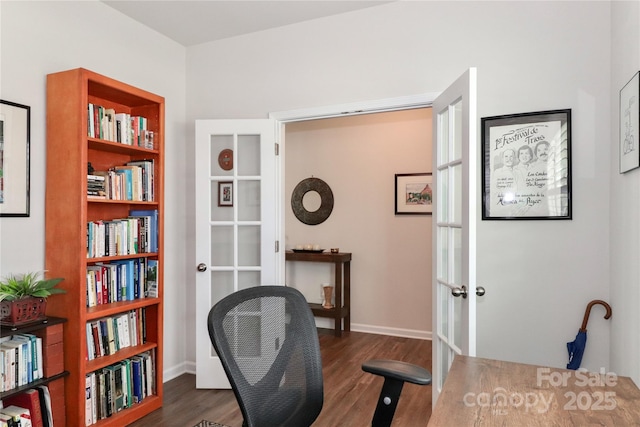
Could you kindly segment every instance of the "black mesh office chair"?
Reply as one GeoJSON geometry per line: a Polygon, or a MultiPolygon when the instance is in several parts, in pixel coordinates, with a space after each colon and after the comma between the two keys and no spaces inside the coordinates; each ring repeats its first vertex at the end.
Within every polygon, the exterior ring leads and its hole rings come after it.
{"type": "MultiPolygon", "coordinates": [[[[321,358],[317,331],[313,315],[303,295],[294,288],[279,286],[260,286],[235,292],[218,302],[209,312],[208,321],[209,335],[233,389],[244,418],[243,427],[309,427],[319,415],[323,405],[323,384],[321,358]]],[[[363,364],[363,370],[386,377],[372,422],[373,427],[390,426],[404,382],[426,385],[431,383],[431,374],[421,367],[397,361],[383,360],[373,360],[363,364]]]]}

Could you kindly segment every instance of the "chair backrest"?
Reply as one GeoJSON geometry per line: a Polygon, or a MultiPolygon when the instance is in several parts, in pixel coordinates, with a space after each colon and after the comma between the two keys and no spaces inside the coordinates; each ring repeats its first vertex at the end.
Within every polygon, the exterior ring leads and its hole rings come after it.
{"type": "Polygon", "coordinates": [[[321,359],[317,331],[313,315],[303,295],[294,288],[279,286],[259,286],[238,291],[220,300],[209,312],[208,327],[210,338],[228,377],[244,417],[244,426],[282,426],[301,427],[311,425],[321,411],[323,400],[323,384],[321,359]]]}

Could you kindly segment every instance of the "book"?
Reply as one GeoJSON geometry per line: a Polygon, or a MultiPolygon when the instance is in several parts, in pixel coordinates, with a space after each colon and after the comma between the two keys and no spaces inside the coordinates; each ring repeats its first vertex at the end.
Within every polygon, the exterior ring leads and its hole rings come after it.
{"type": "Polygon", "coordinates": [[[115,377],[115,391],[114,395],[115,401],[115,411],[118,412],[122,411],[125,407],[124,405],[125,401],[124,386],[124,380],[123,367],[120,363],[113,366],[113,370],[115,377]]]}
{"type": "Polygon", "coordinates": [[[28,384],[34,380],[33,373],[33,359],[35,356],[35,335],[32,341],[30,337],[23,334],[17,334],[12,336],[12,340],[22,343],[22,362],[23,364],[21,368],[22,385],[28,384]]]}
{"type": "Polygon", "coordinates": [[[115,385],[113,375],[113,371],[110,366],[103,369],[105,376],[104,384],[105,384],[104,390],[105,402],[105,417],[109,417],[115,412],[114,407],[113,390],[115,389],[115,385]]]}
{"type": "Polygon", "coordinates": [[[44,427],[39,396],[38,391],[34,389],[30,389],[25,391],[25,392],[2,399],[2,401],[4,406],[17,406],[23,408],[28,409],[30,414],[31,420],[33,427],[44,427]]]}
{"type": "Polygon", "coordinates": [[[127,145],[131,145],[131,130],[130,115],[126,113],[116,113],[115,117],[116,121],[116,130],[117,128],[116,137],[116,141],[127,145]]]}
{"type": "Polygon", "coordinates": [[[146,287],[145,296],[152,298],[158,298],[157,285],[158,261],[149,259],[147,262],[146,287]]]}
{"type": "Polygon", "coordinates": [[[116,351],[116,341],[113,320],[110,318],[105,320],[107,331],[109,354],[114,354],[116,351]]]}
{"type": "Polygon", "coordinates": [[[5,349],[5,374],[8,380],[6,385],[5,390],[10,390],[19,386],[20,385],[20,360],[22,343],[17,342],[10,340],[0,344],[0,348],[5,349]]]}
{"type": "Polygon", "coordinates": [[[118,316],[119,327],[119,331],[121,338],[121,348],[127,347],[131,347],[130,331],[129,318],[128,312],[118,316]]]}
{"type": "Polygon", "coordinates": [[[98,418],[103,419],[107,417],[107,400],[106,396],[105,375],[105,371],[101,369],[98,373],[98,383],[97,387],[98,391],[98,395],[100,396],[100,401],[98,407],[98,418]]]}
{"type": "Polygon", "coordinates": [[[92,372],[90,375],[91,381],[90,388],[91,386],[91,397],[92,395],[91,403],[92,401],[91,409],[92,415],[91,415],[94,425],[98,421],[97,414],[97,409],[99,402],[100,397],[97,393],[97,384],[96,373],[92,372]]]}
{"type": "Polygon", "coordinates": [[[43,422],[44,427],[53,427],[53,417],[51,408],[51,404],[49,390],[47,386],[39,386],[35,388],[38,392],[40,400],[41,410],[43,422]]]}
{"type": "Polygon", "coordinates": [[[20,386],[26,385],[28,382],[28,377],[27,373],[29,365],[28,358],[28,354],[30,353],[28,349],[28,344],[24,341],[15,339],[15,335],[9,343],[13,342],[17,343],[18,353],[18,359],[16,375],[17,377],[17,385],[20,386]]]}
{"type": "Polygon", "coordinates": [[[0,344],[0,351],[3,355],[3,373],[4,377],[3,384],[3,391],[7,391],[12,389],[16,387],[15,378],[15,355],[16,351],[15,347],[5,344],[7,342],[0,344]]]}
{"type": "Polygon", "coordinates": [[[149,232],[151,241],[150,246],[150,251],[148,252],[154,253],[158,251],[158,212],[157,208],[152,210],[132,210],[128,213],[130,217],[150,217],[150,223],[149,232]]]}
{"type": "Polygon", "coordinates": [[[93,424],[93,413],[92,409],[93,401],[91,385],[91,376],[93,373],[86,376],[85,379],[85,426],[89,426],[93,424]]]}
{"type": "Polygon", "coordinates": [[[102,139],[111,141],[115,141],[115,129],[116,123],[115,114],[115,110],[111,108],[104,108],[104,113],[102,119],[102,139]]]}
{"type": "MultiPolygon", "coordinates": [[[[108,377],[107,381],[107,388],[108,410],[111,415],[115,414],[117,411],[118,400],[117,379],[116,365],[110,365],[105,368],[108,377]]],[[[121,388],[120,391],[121,394],[121,388]]]]}
{"type": "Polygon", "coordinates": [[[141,356],[135,356],[131,358],[131,362],[133,393],[133,399],[134,403],[139,403],[143,400],[142,381],[143,383],[142,370],[142,364],[143,362],[141,356]]]}
{"type": "Polygon", "coordinates": [[[109,350],[109,341],[107,331],[107,326],[105,321],[104,320],[100,320],[96,323],[98,323],[98,328],[100,335],[100,341],[102,345],[102,354],[105,355],[109,355],[111,354],[109,350]]]}
{"type": "Polygon", "coordinates": [[[93,117],[94,117],[94,106],[92,103],[88,103],[87,116],[87,123],[88,137],[95,137],[95,129],[93,117]]]}
{"type": "Polygon", "coordinates": [[[126,359],[120,362],[122,372],[123,388],[123,407],[127,408],[133,405],[132,399],[131,368],[131,359],[126,359]]]}
{"type": "Polygon", "coordinates": [[[124,191],[119,200],[134,200],[133,195],[133,174],[131,169],[126,167],[118,166],[114,168],[116,175],[121,174],[123,175],[122,181],[123,183],[122,189],[123,187],[124,191]]]}
{"type": "Polygon", "coordinates": [[[120,296],[119,300],[125,301],[134,299],[134,275],[135,265],[134,260],[121,260],[119,261],[114,261],[113,263],[121,266],[123,275],[121,278],[120,296]]]}
{"type": "Polygon", "coordinates": [[[13,420],[11,416],[4,414],[0,413],[0,427],[19,427],[18,423],[13,420]]]}
{"type": "Polygon", "coordinates": [[[154,169],[154,162],[152,158],[148,160],[139,160],[127,162],[127,165],[136,166],[140,167],[142,172],[142,200],[146,201],[150,201],[154,200],[153,187],[154,178],[155,174],[154,169]]]}
{"type": "Polygon", "coordinates": [[[44,376],[44,370],[43,347],[43,339],[40,337],[36,337],[36,354],[38,366],[37,367],[37,378],[41,380],[44,376]]]}
{"type": "Polygon", "coordinates": [[[17,426],[24,427],[32,427],[31,417],[28,409],[13,405],[0,409],[0,412],[10,416],[14,421],[18,422],[17,426]]]}

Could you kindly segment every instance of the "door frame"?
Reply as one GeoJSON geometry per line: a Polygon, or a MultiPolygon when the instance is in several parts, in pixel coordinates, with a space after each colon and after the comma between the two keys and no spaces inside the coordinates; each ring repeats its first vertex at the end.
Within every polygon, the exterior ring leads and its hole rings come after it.
{"type": "Polygon", "coordinates": [[[431,92],[422,94],[349,103],[274,112],[269,113],[268,118],[276,120],[276,142],[279,146],[279,155],[276,161],[276,181],[278,200],[276,204],[276,221],[277,225],[276,238],[280,243],[280,250],[277,258],[275,275],[277,283],[285,283],[285,254],[283,242],[285,242],[285,217],[283,209],[285,205],[284,199],[285,195],[284,182],[284,168],[286,151],[285,146],[285,127],[287,123],[376,113],[431,107],[435,99],[439,96],[441,92],[431,92]]]}

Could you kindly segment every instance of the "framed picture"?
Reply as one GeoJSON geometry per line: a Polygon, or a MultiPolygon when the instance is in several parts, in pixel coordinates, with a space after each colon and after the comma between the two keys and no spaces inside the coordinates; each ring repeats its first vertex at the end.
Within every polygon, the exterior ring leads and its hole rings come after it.
{"type": "Polygon", "coordinates": [[[572,213],[571,186],[571,109],[557,110],[481,118],[482,138],[482,220],[525,219],[571,219],[572,213]]]}
{"type": "Polygon", "coordinates": [[[218,206],[225,207],[233,207],[233,182],[218,182],[218,206]]]}
{"type": "Polygon", "coordinates": [[[0,217],[28,217],[30,212],[30,107],[0,99],[0,217]]]}
{"type": "Polygon", "coordinates": [[[620,91],[620,123],[619,136],[620,140],[619,151],[619,166],[620,174],[639,167],[640,163],[639,134],[640,136],[640,111],[639,107],[640,97],[640,72],[637,72],[632,78],[620,91]]]}
{"type": "Polygon", "coordinates": [[[414,173],[410,174],[395,174],[395,215],[432,215],[433,209],[433,182],[431,173],[414,173]]]}

